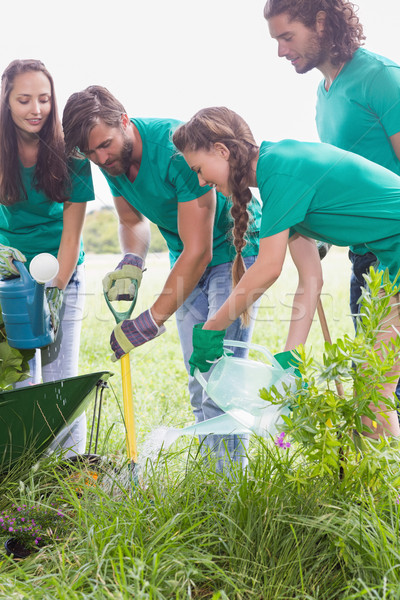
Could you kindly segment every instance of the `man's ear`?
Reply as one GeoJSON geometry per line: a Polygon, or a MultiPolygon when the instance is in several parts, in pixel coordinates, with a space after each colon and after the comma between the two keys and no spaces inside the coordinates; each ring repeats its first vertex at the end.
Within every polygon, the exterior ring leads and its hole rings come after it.
{"type": "Polygon", "coordinates": [[[325,31],[326,12],[321,10],[317,13],[316,18],[315,27],[317,34],[321,34],[325,31]]]}
{"type": "Polygon", "coordinates": [[[130,120],[127,114],[125,113],[124,112],[121,116],[121,123],[124,129],[129,125],[130,121],[130,120]]]}
{"type": "Polygon", "coordinates": [[[218,142],[214,144],[214,151],[220,156],[226,160],[228,160],[230,155],[230,152],[226,145],[222,143],[218,142]]]}

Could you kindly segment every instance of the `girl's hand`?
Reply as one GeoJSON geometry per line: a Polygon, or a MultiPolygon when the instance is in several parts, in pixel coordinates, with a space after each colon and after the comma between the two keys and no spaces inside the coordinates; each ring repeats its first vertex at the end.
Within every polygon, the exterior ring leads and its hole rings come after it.
{"type": "Polygon", "coordinates": [[[16,260],[22,262],[26,262],[26,257],[18,250],[14,248],[2,245],[0,245],[0,279],[8,279],[17,277],[21,276],[16,266],[14,265],[13,260],[16,260]]]}
{"type": "Polygon", "coordinates": [[[224,354],[223,342],[227,330],[218,331],[214,330],[203,329],[204,322],[194,326],[193,333],[193,352],[189,360],[190,368],[190,373],[193,377],[195,368],[197,368],[202,372],[207,372],[211,367],[214,362],[224,354]]]}

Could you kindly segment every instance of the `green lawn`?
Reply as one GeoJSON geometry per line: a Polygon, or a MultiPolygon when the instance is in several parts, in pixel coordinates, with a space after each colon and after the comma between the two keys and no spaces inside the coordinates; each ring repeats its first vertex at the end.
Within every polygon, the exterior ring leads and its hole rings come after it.
{"type": "MultiPolygon", "coordinates": [[[[1,510],[13,511],[11,504],[48,507],[61,506],[68,525],[62,537],[20,562],[0,555],[0,598],[49,600],[118,599],[153,600],[356,600],[400,600],[399,487],[397,449],[386,442],[370,452],[371,461],[365,462],[359,452],[342,481],[336,472],[309,479],[297,477],[315,464],[306,447],[294,444],[288,450],[276,446],[271,439],[252,437],[247,471],[218,476],[212,465],[199,456],[197,439],[182,438],[170,448],[145,460],[149,453],[148,436],[159,427],[180,427],[193,422],[187,391],[187,376],[183,366],[174,318],[167,323],[167,333],[130,353],[140,468],[139,478],[133,478],[125,457],[125,435],[121,408],[122,402],[120,364],[110,362],[109,337],[114,324],[101,292],[101,278],[118,263],[118,255],[87,256],[87,300],[81,340],[80,374],[109,369],[114,374],[106,391],[100,434],[102,462],[97,483],[79,467],[71,478],[55,456],[32,466],[30,457],[14,471],[0,479],[1,510]]],[[[269,294],[263,298],[253,340],[278,353],[283,347],[289,322],[291,298],[296,286],[294,269],[289,260],[282,276],[269,294]]],[[[325,281],[323,300],[332,338],[353,333],[348,307],[349,264],[345,250],[332,250],[323,262],[325,281]]],[[[168,257],[156,254],[149,257],[135,315],[150,306],[168,274],[168,257]]],[[[307,348],[316,359],[322,359],[323,343],[320,324],[314,321],[307,348]]]]}
{"type": "MultiPolygon", "coordinates": [[[[139,449],[149,431],[160,425],[172,425],[180,427],[193,421],[188,399],[186,372],[183,364],[174,316],[166,324],[167,332],[149,343],[136,349],[130,353],[131,370],[139,449]]],[[[101,281],[104,274],[115,267],[119,260],[119,256],[109,255],[88,255],[86,261],[87,290],[85,315],[82,331],[80,373],[106,369],[115,373],[110,382],[118,400],[122,398],[119,363],[111,363],[109,337],[114,325],[114,319],[105,303],[102,292],[101,281]]],[[[253,341],[266,347],[274,353],[283,350],[289,325],[292,299],[297,283],[295,267],[288,257],[280,279],[262,299],[253,337],[253,341]]],[[[332,339],[353,332],[348,305],[348,285],[350,273],[350,266],[346,250],[337,248],[331,250],[323,262],[324,272],[324,286],[322,300],[332,339]]],[[[138,315],[153,303],[168,274],[169,264],[167,254],[151,254],[146,261],[147,268],[140,289],[134,315],[138,315]]],[[[120,412],[116,407],[116,399],[110,395],[102,426],[107,429],[113,425],[110,441],[110,449],[123,448],[124,438],[120,412]]],[[[315,317],[307,346],[318,356],[322,356],[323,341],[320,323],[315,317]]]]}

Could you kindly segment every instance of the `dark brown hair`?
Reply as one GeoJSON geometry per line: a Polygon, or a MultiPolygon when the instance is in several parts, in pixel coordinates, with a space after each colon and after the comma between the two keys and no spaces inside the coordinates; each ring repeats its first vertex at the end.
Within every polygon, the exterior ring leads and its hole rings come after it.
{"type": "MultiPolygon", "coordinates": [[[[232,205],[231,212],[234,222],[233,235],[235,248],[237,253],[232,270],[233,286],[237,284],[245,271],[245,267],[242,255],[242,251],[246,244],[245,237],[249,221],[247,206],[253,197],[249,188],[252,175],[252,162],[258,155],[259,149],[247,124],[237,113],[224,107],[211,107],[199,111],[191,118],[189,122],[179,127],[173,135],[173,141],[177,149],[182,153],[186,151],[211,150],[215,143],[223,143],[230,151],[229,162],[229,185],[232,192],[232,205]]],[[[248,324],[248,314],[241,319],[248,324]]]]}
{"type": "Polygon", "coordinates": [[[38,135],[39,141],[37,161],[35,167],[34,184],[36,189],[43,191],[51,201],[60,202],[67,200],[67,192],[69,180],[62,129],[58,113],[53,80],[49,72],[41,61],[28,59],[29,60],[15,60],[9,64],[2,75],[0,107],[0,203],[6,205],[15,204],[26,197],[26,191],[23,186],[20,170],[18,147],[16,128],[9,107],[9,97],[12,90],[15,76],[32,71],[42,72],[49,79],[51,91],[51,108],[49,116],[38,135]]]}
{"type": "Polygon", "coordinates": [[[66,145],[67,155],[73,154],[77,149],[82,152],[85,151],[90,133],[94,126],[98,124],[101,119],[107,126],[116,127],[121,124],[121,116],[126,113],[124,106],[104,87],[96,85],[92,85],[82,91],[72,94],[69,98],[64,108],[62,121],[66,145]]]}
{"type": "Polygon", "coordinates": [[[330,53],[330,59],[334,66],[351,59],[354,53],[362,44],[365,39],[362,26],[356,13],[358,9],[357,5],[344,0],[267,0],[264,9],[264,16],[266,20],[286,12],[291,20],[300,21],[308,28],[315,29],[317,12],[324,11],[326,15],[324,33],[327,44],[331,46],[330,53]]]}

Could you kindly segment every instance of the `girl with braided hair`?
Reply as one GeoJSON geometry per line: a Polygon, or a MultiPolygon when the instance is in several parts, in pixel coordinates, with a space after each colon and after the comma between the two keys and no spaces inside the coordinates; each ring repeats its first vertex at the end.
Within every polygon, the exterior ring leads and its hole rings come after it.
{"type": "MultiPolygon", "coordinates": [[[[263,205],[258,256],[255,262],[241,277],[230,296],[212,318],[193,331],[193,352],[190,362],[192,369],[208,370],[214,361],[222,355],[224,330],[279,278],[288,247],[298,272],[299,280],[293,304],[292,315],[285,351],[292,350],[298,345],[306,342],[322,286],[322,273],[316,240],[340,246],[349,246],[360,255],[371,249],[379,259],[379,270],[388,270],[391,281],[395,280],[400,268],[400,177],[386,169],[359,156],[326,144],[285,140],[274,143],[265,141],[258,147],[247,125],[239,115],[224,107],[202,109],[191,120],[176,131],[173,138],[175,145],[198,176],[201,185],[214,185],[217,190],[232,197],[235,226],[235,246],[239,250],[238,267],[246,220],[243,214],[249,202],[249,187],[258,187],[263,205]],[[220,335],[221,345],[215,343],[217,331],[220,335]],[[213,344],[207,344],[208,338],[213,340],[213,344]]],[[[369,406],[376,415],[377,427],[372,435],[376,437],[383,434],[400,435],[399,423],[392,399],[397,383],[384,383],[382,394],[388,399],[388,406],[369,406]]],[[[379,334],[379,340],[389,344],[400,328],[400,311],[392,310],[379,334]]],[[[400,376],[400,360],[389,375],[400,376]]],[[[400,303],[400,294],[393,294],[393,305],[400,303]]],[[[364,422],[371,427],[371,421],[364,422]]]]}

